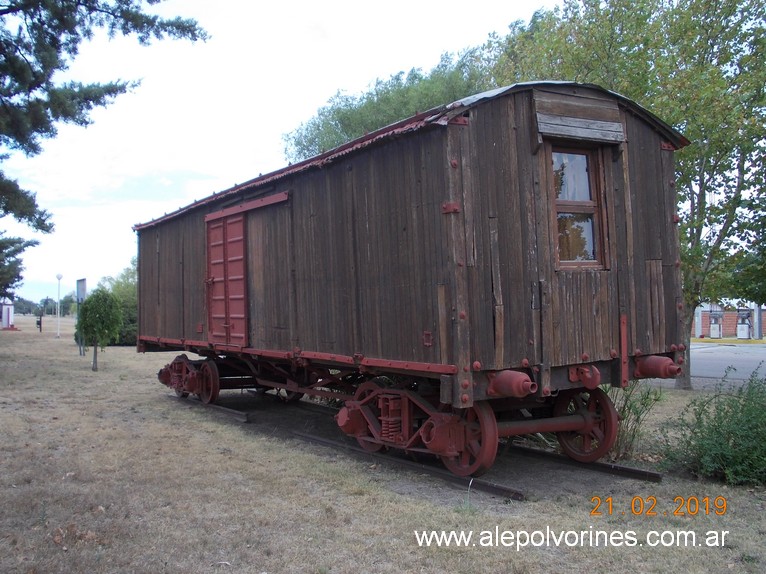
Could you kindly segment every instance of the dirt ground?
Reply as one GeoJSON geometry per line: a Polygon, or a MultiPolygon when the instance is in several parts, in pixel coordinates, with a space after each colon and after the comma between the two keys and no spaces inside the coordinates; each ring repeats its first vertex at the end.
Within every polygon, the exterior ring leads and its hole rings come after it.
{"type": "MultiPolygon", "coordinates": [[[[280,406],[263,401],[263,416],[243,425],[218,412],[172,398],[156,380],[156,373],[174,354],[136,354],[133,348],[109,348],[99,355],[99,372],[91,371],[91,356],[79,357],[70,319],[62,319],[61,338],[56,338],[55,319],[48,320],[43,334],[36,330],[33,317],[16,317],[20,331],[0,331],[0,572],[30,574],[83,572],[128,573],[230,573],[557,572],[763,572],[766,562],[764,546],[766,493],[763,488],[738,488],[667,475],[659,485],[523,458],[502,456],[486,478],[506,482],[527,493],[526,501],[517,502],[456,488],[415,473],[289,438],[290,431],[308,423],[302,419],[276,425],[267,414],[280,406]],[[417,537],[430,531],[472,535],[466,545],[419,544],[417,537]]],[[[652,464],[660,424],[677,413],[692,395],[668,389],[650,417],[639,463],[652,464]]]]}

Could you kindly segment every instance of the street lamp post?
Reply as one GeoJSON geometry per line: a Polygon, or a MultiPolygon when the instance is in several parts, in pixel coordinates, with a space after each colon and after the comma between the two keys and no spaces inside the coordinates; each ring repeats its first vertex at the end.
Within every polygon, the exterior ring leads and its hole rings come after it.
{"type": "Polygon", "coordinates": [[[56,277],[58,281],[57,304],[56,311],[57,309],[57,333],[56,338],[60,338],[60,283],[63,276],[60,272],[56,277]]]}

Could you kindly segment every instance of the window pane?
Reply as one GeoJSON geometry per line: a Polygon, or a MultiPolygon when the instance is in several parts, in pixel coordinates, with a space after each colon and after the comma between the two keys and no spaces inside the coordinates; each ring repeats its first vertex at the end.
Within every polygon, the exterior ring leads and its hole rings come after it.
{"type": "Polygon", "coordinates": [[[553,152],[554,186],[557,200],[588,201],[592,200],[588,176],[588,156],[584,154],[553,152]]]}
{"type": "Polygon", "coordinates": [[[558,222],[559,256],[559,261],[596,261],[594,218],[592,214],[574,213],[559,213],[557,217],[558,222]]]}

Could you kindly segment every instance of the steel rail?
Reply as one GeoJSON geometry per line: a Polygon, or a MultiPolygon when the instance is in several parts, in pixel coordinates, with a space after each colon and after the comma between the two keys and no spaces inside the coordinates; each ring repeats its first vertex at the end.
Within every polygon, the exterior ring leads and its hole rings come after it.
{"type": "MultiPolygon", "coordinates": [[[[498,457],[509,448],[518,453],[545,458],[564,464],[588,470],[650,482],[660,483],[664,475],[659,472],[606,462],[583,463],[561,454],[523,446],[506,443],[510,446],[504,450],[502,446],[498,449],[498,457]]],[[[337,409],[321,405],[301,402],[294,405],[294,407],[317,413],[326,414],[336,413],[337,409]]],[[[582,419],[578,415],[574,415],[579,419],[582,419]]]]}
{"type": "MultiPolygon", "coordinates": [[[[301,439],[319,444],[338,448],[421,472],[456,485],[515,500],[524,500],[524,494],[510,487],[481,478],[457,476],[445,469],[424,463],[376,452],[371,452],[349,443],[291,430],[292,435],[301,439]]],[[[654,471],[605,462],[582,463],[564,455],[544,450],[508,443],[498,449],[498,459],[512,450],[514,453],[547,459],[554,462],[586,470],[645,481],[660,483],[664,474],[654,471]]],[[[243,423],[251,423],[250,413],[215,404],[204,404],[198,400],[187,398],[189,404],[219,411],[243,423]]],[[[338,411],[330,406],[300,402],[289,406],[325,417],[338,411]]],[[[168,393],[167,398],[179,400],[178,395],[168,393]]]]}
{"type": "Polygon", "coordinates": [[[518,501],[526,500],[524,493],[510,487],[480,478],[458,476],[445,469],[427,464],[407,459],[369,451],[351,444],[297,431],[292,431],[293,436],[321,445],[344,449],[350,452],[394,464],[409,470],[414,470],[453,484],[473,490],[518,501]]]}
{"type": "Polygon", "coordinates": [[[570,458],[568,456],[557,453],[534,448],[511,444],[505,449],[501,448],[497,451],[504,454],[510,450],[520,454],[545,458],[553,461],[583,469],[650,482],[658,483],[662,481],[663,474],[655,471],[606,462],[601,462],[583,463],[570,458]]]}
{"type": "MultiPolygon", "coordinates": [[[[291,431],[291,435],[304,441],[344,450],[422,473],[449,483],[464,487],[470,490],[478,491],[512,500],[521,501],[525,499],[524,493],[510,487],[481,478],[465,477],[458,476],[443,468],[416,461],[375,452],[371,452],[349,443],[297,431],[291,431]]],[[[188,404],[220,412],[240,422],[247,423],[251,422],[250,413],[214,404],[205,404],[195,398],[190,397],[184,398],[179,397],[174,394],[167,394],[168,398],[178,401],[187,401],[188,404]]],[[[292,406],[326,417],[328,411],[336,411],[328,407],[320,405],[301,404],[292,406]]]]}

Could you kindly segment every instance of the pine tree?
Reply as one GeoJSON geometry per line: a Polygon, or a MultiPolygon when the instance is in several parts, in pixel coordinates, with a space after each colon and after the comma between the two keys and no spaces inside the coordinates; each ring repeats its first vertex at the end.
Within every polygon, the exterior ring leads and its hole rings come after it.
{"type": "MultiPolygon", "coordinates": [[[[56,125],[61,122],[87,126],[92,108],[107,105],[117,96],[136,86],[136,82],[82,83],[72,81],[60,82],[56,74],[66,70],[77,55],[82,42],[90,39],[98,29],[106,30],[110,37],[117,35],[134,36],[143,45],[166,38],[205,40],[207,36],[194,20],[177,17],[168,19],[147,13],[146,8],[158,4],[162,0],[10,0],[0,4],[0,165],[11,150],[33,155],[41,152],[41,141],[57,136],[56,125]]],[[[50,213],[39,206],[34,192],[23,188],[0,169],[0,218],[8,215],[38,231],[49,233],[54,231],[50,213]]],[[[22,268],[19,256],[24,250],[38,243],[6,236],[0,230],[0,296],[10,296],[20,281],[22,268]]]]}

